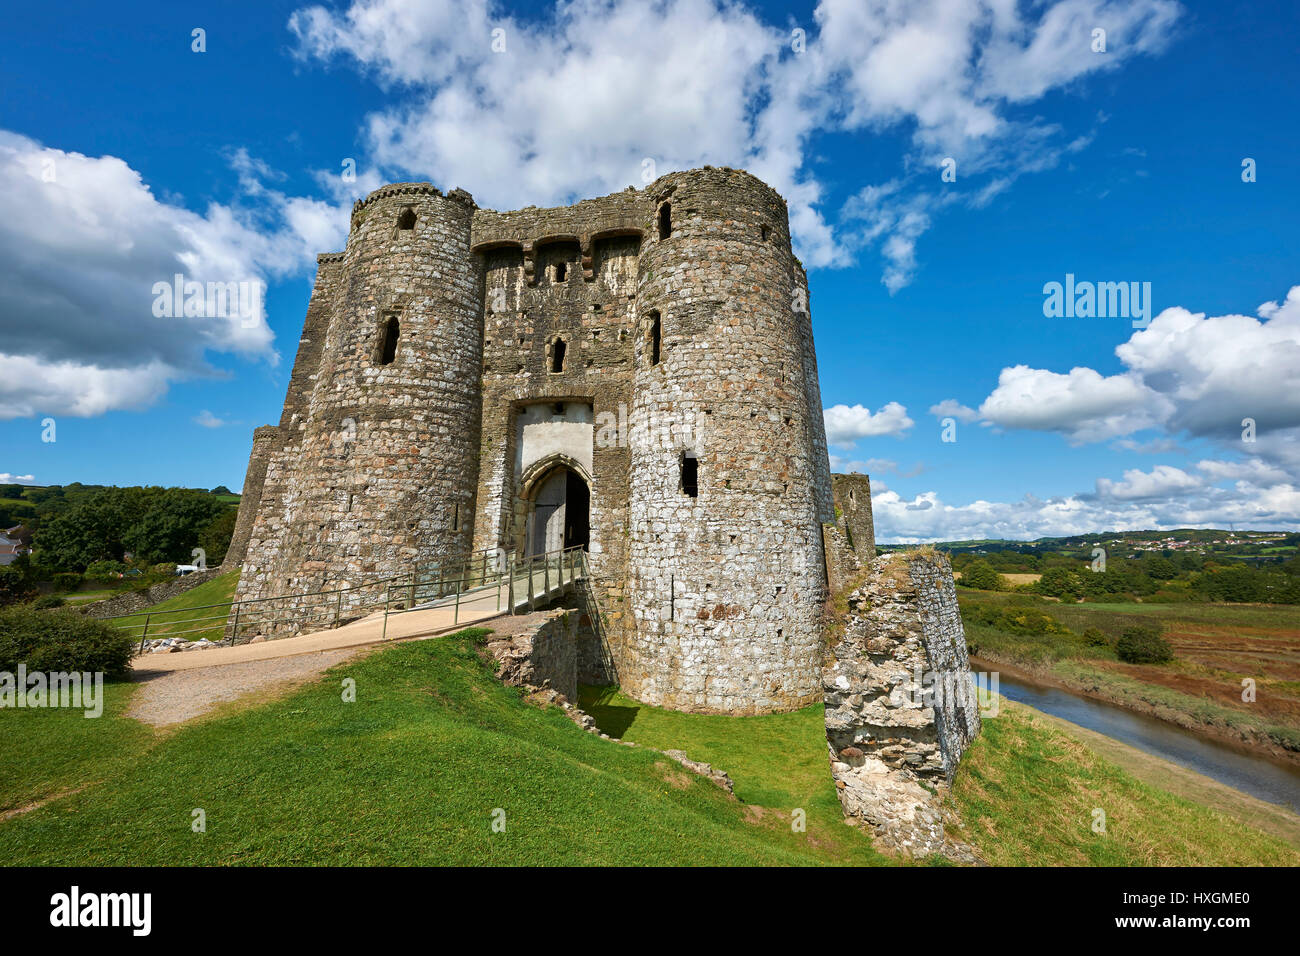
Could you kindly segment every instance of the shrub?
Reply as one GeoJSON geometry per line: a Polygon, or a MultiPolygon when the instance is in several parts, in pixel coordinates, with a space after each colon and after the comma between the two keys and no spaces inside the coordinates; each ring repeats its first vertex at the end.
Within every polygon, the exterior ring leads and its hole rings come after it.
{"type": "Polygon", "coordinates": [[[55,595],[45,595],[34,600],[31,606],[38,610],[47,610],[61,607],[65,604],[62,598],[55,595]]]}
{"type": "Polygon", "coordinates": [[[79,588],[83,582],[83,575],[73,572],[61,572],[53,575],[51,580],[56,590],[73,591],[79,588]]]}
{"type": "Polygon", "coordinates": [[[85,617],[71,610],[37,611],[28,606],[0,610],[0,671],[15,672],[19,664],[25,664],[28,670],[63,672],[78,671],[103,672],[110,677],[126,676],[135,643],[126,631],[117,629],[106,622],[85,617]]]}
{"type": "Polygon", "coordinates": [[[1141,664],[1161,664],[1170,662],[1174,659],[1173,649],[1155,628],[1138,626],[1125,630],[1116,644],[1116,651],[1120,660],[1130,663],[1141,664]]]}
{"type": "Polygon", "coordinates": [[[86,569],[85,576],[90,579],[107,582],[116,579],[126,570],[126,566],[120,561],[107,559],[91,563],[86,569]]]}
{"type": "Polygon", "coordinates": [[[1098,628],[1094,627],[1088,627],[1083,633],[1082,637],[1084,641],[1088,646],[1099,647],[1104,647],[1109,645],[1109,641],[1105,634],[1098,628]]]}
{"type": "Polygon", "coordinates": [[[959,583],[968,587],[985,590],[1001,590],[1005,588],[1007,581],[985,560],[976,560],[962,569],[961,576],[959,583]]]}
{"type": "Polygon", "coordinates": [[[1010,634],[1021,635],[1070,634],[1069,630],[1052,616],[1037,608],[1018,604],[1009,604],[1003,606],[983,605],[963,610],[963,617],[967,622],[989,626],[1010,634]]]}
{"type": "Polygon", "coordinates": [[[35,595],[36,591],[24,570],[16,565],[0,566],[0,606],[27,600],[35,595]]]}

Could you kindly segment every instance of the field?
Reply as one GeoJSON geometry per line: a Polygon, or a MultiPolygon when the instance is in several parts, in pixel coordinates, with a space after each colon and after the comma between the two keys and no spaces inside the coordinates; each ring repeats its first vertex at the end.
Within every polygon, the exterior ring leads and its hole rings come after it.
{"type": "MultiPolygon", "coordinates": [[[[647,747],[628,747],[584,732],[554,707],[543,708],[491,676],[477,644],[485,631],[471,630],[446,638],[397,644],[346,662],[279,700],[235,704],[166,732],[150,730],[121,715],[136,685],[111,684],[105,716],[94,721],[60,710],[9,710],[0,714],[0,765],[17,770],[0,778],[0,855],[8,864],[123,865],[610,864],[633,865],[886,865],[899,862],[875,851],[869,833],[842,822],[826,758],[820,706],[771,717],[712,717],[662,712],[609,691],[586,691],[594,717],[623,738],[686,752],[733,774],[736,799],[647,747]],[[357,701],[344,704],[339,689],[344,678],[356,680],[357,701]],[[807,810],[806,833],[790,827],[794,809],[807,810]]],[[[1014,864],[1297,864],[1300,856],[1281,842],[1215,812],[1142,783],[1021,709],[1007,706],[974,747],[952,798],[973,844],[988,861],[1014,864]],[[1091,807],[1108,807],[1108,835],[1091,832],[1091,807]]]]}
{"type": "Polygon", "coordinates": [[[967,624],[967,642],[987,660],[1017,663],[1116,702],[1151,713],[1154,708],[1174,711],[1226,737],[1241,736],[1278,756],[1300,755],[1300,608],[1281,605],[1169,604],[1126,603],[1116,604],[1054,602],[1041,598],[959,589],[959,601],[966,611],[988,604],[1020,604],[1041,609],[1071,630],[1072,635],[1015,635],[977,624],[967,624]],[[1137,665],[1118,661],[1112,645],[1126,628],[1136,625],[1158,626],[1175,651],[1175,662],[1165,665],[1137,665]],[[1092,626],[1101,630],[1112,643],[1107,647],[1089,647],[1076,636],[1092,626]],[[1255,700],[1243,700],[1244,681],[1254,681],[1255,700]]]}

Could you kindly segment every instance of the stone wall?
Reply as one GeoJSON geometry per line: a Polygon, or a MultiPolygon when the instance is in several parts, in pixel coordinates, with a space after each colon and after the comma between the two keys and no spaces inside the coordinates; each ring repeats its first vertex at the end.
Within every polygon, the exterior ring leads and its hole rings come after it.
{"type": "Polygon", "coordinates": [[[567,608],[543,612],[536,612],[524,620],[511,619],[488,638],[487,650],[498,663],[498,677],[509,686],[550,688],[571,702],[577,700],[578,676],[579,612],[567,608]]]}
{"type": "Polygon", "coordinates": [[[805,278],[791,251],[786,206],[779,195],[746,172],[709,168],[664,176],[649,187],[648,233],[638,267],[637,308],[641,324],[634,341],[634,421],[664,424],[687,441],[633,444],[629,512],[628,587],[636,626],[618,668],[624,690],[647,703],[685,711],[751,714],[795,709],[819,698],[818,664],[826,573],[822,547],[818,488],[825,452],[813,439],[821,404],[810,405],[817,386],[807,379],[808,359],[801,318],[807,302],[805,278]],[[685,486],[688,466],[698,472],[693,492],[685,486]]]}
{"type": "Polygon", "coordinates": [[[821,619],[827,576],[822,525],[835,520],[805,273],[792,253],[785,200],[747,172],[707,167],[666,175],[648,186],[561,207],[487,211],[458,189],[445,196],[426,182],[385,186],[355,205],[346,251],[322,256],[278,432],[278,447],[270,447],[237,596],[264,597],[363,583],[470,549],[524,555],[537,545],[528,528],[541,490],[552,496],[562,469],[582,480],[589,498],[589,566],[601,607],[603,667],[633,696],[660,706],[705,712],[758,713],[798,708],[818,698],[821,619]],[[379,361],[388,319],[401,324],[395,362],[379,361]],[[574,447],[589,426],[593,449],[574,447]]]}
{"type": "Polygon", "coordinates": [[[280,436],[278,427],[268,425],[255,429],[252,447],[243,485],[235,526],[230,543],[221,566],[221,571],[231,571],[241,568],[246,557],[248,545],[259,509],[267,470],[270,461],[280,446],[280,436]]]}
{"type": "Polygon", "coordinates": [[[836,474],[832,476],[833,496],[838,522],[845,532],[847,542],[861,567],[866,567],[876,556],[870,482],[869,475],[853,474],[836,474]]]}
{"type": "Polygon", "coordinates": [[[879,556],[870,564],[870,578],[850,595],[842,637],[830,648],[823,672],[826,730],[832,770],[846,816],[870,822],[888,847],[914,853],[947,852],[936,790],[950,781],[967,746],[979,730],[980,720],[969,680],[969,665],[950,564],[938,553],[902,552],[879,556]]]}
{"type": "Polygon", "coordinates": [[[78,607],[78,612],[90,617],[101,618],[130,614],[177,596],[224,573],[224,568],[211,568],[171,579],[141,590],[127,592],[118,596],[78,607]]]}

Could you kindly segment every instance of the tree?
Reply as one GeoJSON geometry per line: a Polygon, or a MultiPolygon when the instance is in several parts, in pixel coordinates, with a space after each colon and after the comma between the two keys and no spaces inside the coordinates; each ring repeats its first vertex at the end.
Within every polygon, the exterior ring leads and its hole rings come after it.
{"type": "Polygon", "coordinates": [[[226,496],[234,494],[225,485],[219,485],[211,490],[209,494],[226,496]]]}
{"type": "Polygon", "coordinates": [[[1174,659],[1173,649],[1156,628],[1137,626],[1125,630],[1116,645],[1116,651],[1120,660],[1130,663],[1143,664],[1161,664],[1170,662],[1174,659]]]}
{"type": "Polygon", "coordinates": [[[174,488],[164,490],[154,496],[147,511],[127,528],[122,537],[123,544],[139,558],[151,564],[164,561],[190,562],[194,548],[200,547],[200,535],[213,521],[227,510],[227,506],[203,492],[174,488]]]}
{"type": "Polygon", "coordinates": [[[223,513],[211,521],[199,535],[199,547],[203,549],[209,566],[215,566],[224,560],[232,538],[238,514],[237,509],[227,508],[223,513]]]}
{"type": "Polygon", "coordinates": [[[1038,584],[1037,590],[1044,595],[1073,600],[1079,598],[1084,592],[1083,583],[1077,573],[1069,567],[1054,566],[1047,569],[1043,572],[1038,584]]]}
{"type": "Polygon", "coordinates": [[[968,587],[986,590],[1001,590],[1005,588],[1006,581],[991,565],[988,561],[980,559],[975,561],[963,568],[960,583],[968,587]]]}
{"type": "Polygon", "coordinates": [[[13,499],[22,498],[24,489],[22,485],[14,484],[4,484],[0,486],[0,498],[13,499]]]}

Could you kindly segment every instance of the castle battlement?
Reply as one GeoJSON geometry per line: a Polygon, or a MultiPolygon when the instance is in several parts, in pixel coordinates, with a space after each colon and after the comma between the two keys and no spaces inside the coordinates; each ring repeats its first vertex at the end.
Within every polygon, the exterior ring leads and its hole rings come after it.
{"type": "Polygon", "coordinates": [[[647,186],[554,208],[481,209],[463,189],[445,194],[427,182],[385,185],[354,205],[346,249],[322,255],[279,426],[258,432],[249,471],[247,538],[238,598],[253,598],[358,583],[466,552],[502,549],[521,558],[565,546],[585,546],[608,621],[609,653],[625,691],[651,703],[687,710],[750,713],[789,709],[820,699],[820,624],[828,581],[822,529],[835,515],[804,270],[792,253],[786,203],[773,189],[744,171],[709,167],[665,175],[647,186]]]}

